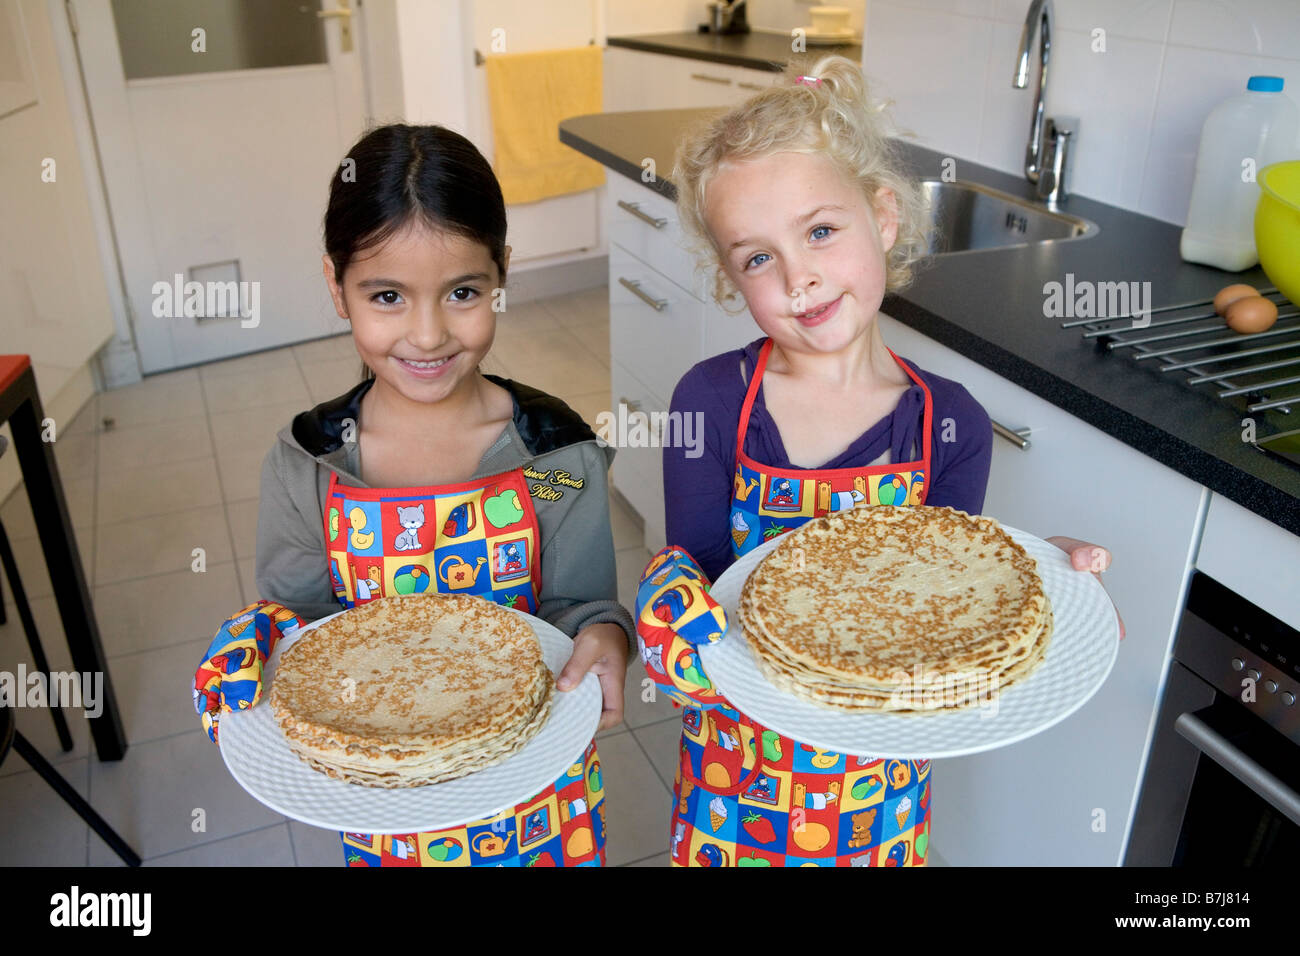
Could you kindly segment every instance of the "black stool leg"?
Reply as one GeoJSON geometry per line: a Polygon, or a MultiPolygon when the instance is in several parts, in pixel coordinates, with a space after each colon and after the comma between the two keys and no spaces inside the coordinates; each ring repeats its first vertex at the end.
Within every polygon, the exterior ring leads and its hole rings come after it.
{"type": "Polygon", "coordinates": [[[141,865],[141,859],[106,822],[44,758],[34,750],[21,733],[15,731],[14,750],[37,771],[46,781],[109,846],[128,866],[137,867],[141,865]]]}
{"type": "MultiPolygon", "coordinates": [[[[48,663],[45,656],[17,569],[16,564],[4,527],[0,523],[0,560],[9,579],[17,608],[37,669],[45,675],[48,687],[53,687],[48,663]]],[[[52,706],[50,708],[62,749],[66,752],[73,748],[72,738],[61,708],[52,706]]]]}

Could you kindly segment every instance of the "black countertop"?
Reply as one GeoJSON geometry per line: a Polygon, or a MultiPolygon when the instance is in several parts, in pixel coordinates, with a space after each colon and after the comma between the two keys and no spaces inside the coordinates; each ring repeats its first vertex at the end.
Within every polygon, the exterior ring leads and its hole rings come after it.
{"type": "MultiPolygon", "coordinates": [[[[775,72],[780,72],[792,54],[792,36],[785,33],[752,32],[748,34],[720,35],[682,31],[670,33],[607,37],[607,45],[775,72]]],[[[845,56],[860,64],[862,60],[862,46],[857,43],[832,46],[807,45],[806,54],[813,56],[823,53],[833,53],[845,56]]]]}
{"type": "MultiPolygon", "coordinates": [[[[1269,284],[1261,269],[1232,274],[1182,261],[1178,249],[1181,227],[1074,195],[1060,209],[1096,222],[1101,232],[1090,238],[950,255],[931,260],[908,289],[885,298],[882,311],[1202,485],[1295,534],[1300,534],[1300,470],[1242,442],[1242,413],[1201,386],[1194,388],[1172,381],[1157,370],[1084,340],[1079,329],[1061,329],[1063,319],[1044,317],[1044,284],[1073,274],[1075,282],[1150,281],[1151,308],[1209,300],[1223,286],[1238,281],[1265,288],[1269,284]]],[[[576,117],[560,123],[560,140],[630,179],[641,182],[642,158],[653,157],[661,176],[647,186],[675,201],[675,189],[667,178],[682,130],[717,113],[719,109],[687,109],[600,114],[576,117]]],[[[955,177],[1032,200],[1034,187],[1022,178],[958,158],[955,177]]],[[[917,177],[940,178],[944,155],[903,141],[904,154],[917,177]]],[[[1253,415],[1260,438],[1295,426],[1275,410],[1253,415]]]]}

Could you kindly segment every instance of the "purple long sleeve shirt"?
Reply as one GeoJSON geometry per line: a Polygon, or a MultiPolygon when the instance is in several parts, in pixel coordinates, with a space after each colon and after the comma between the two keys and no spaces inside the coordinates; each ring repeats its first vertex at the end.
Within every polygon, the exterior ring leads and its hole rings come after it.
{"type": "MultiPolygon", "coordinates": [[[[729,522],[734,483],[736,433],[744,398],[764,339],[760,338],[744,348],[710,358],[692,367],[675,388],[669,411],[689,414],[702,411],[703,437],[691,447],[664,447],[663,463],[667,544],[686,549],[712,581],[734,562],[729,522]],[[746,371],[742,379],[740,363],[743,354],[746,371]]],[[[988,414],[961,384],[923,370],[904,358],[906,364],[924,380],[932,395],[931,473],[927,477],[926,505],[949,506],[977,515],[982,510],[990,467],[993,432],[988,414]]],[[[819,468],[868,467],[888,451],[888,462],[908,462],[922,458],[924,391],[913,383],[893,412],[876,423],[839,455],[819,468]]],[[[751,413],[743,451],[757,462],[776,468],[793,468],[778,429],[765,406],[764,388],[760,385],[751,413]]]]}

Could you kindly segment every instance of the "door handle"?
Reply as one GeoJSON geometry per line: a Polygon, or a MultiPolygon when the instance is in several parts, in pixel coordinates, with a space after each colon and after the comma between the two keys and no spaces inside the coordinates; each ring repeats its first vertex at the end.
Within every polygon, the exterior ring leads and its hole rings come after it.
{"type": "Polygon", "coordinates": [[[348,5],[350,0],[337,0],[339,6],[335,9],[316,11],[317,19],[338,19],[340,27],[340,48],[342,53],[349,53],[353,51],[351,24],[351,17],[353,12],[348,5]]]}
{"type": "Polygon", "coordinates": [[[993,431],[997,434],[1023,450],[1027,450],[1030,446],[1029,436],[1031,432],[1029,428],[1017,429],[1012,429],[1005,426],[996,421],[991,420],[993,431]]]}

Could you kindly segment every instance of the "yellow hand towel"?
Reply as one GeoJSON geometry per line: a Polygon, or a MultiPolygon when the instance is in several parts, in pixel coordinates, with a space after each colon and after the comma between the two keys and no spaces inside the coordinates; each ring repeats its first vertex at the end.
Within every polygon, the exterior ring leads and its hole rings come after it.
{"type": "Polygon", "coordinates": [[[574,49],[488,56],[486,62],[496,159],[494,166],[507,204],[524,203],[594,188],[604,183],[604,167],[559,141],[558,125],[564,118],[602,112],[602,48],[591,45],[574,49]]]}

